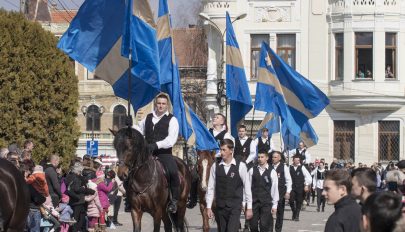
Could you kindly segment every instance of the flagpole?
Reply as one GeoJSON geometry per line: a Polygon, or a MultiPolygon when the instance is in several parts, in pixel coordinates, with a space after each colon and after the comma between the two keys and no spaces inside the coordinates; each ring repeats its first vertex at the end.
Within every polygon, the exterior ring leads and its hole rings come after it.
{"type": "Polygon", "coordinates": [[[131,113],[131,94],[132,78],[132,74],[131,70],[132,66],[132,50],[130,47],[129,52],[129,59],[128,76],[128,112],[127,121],[126,123],[129,128],[132,127],[133,123],[131,113]]]}
{"type": "Polygon", "coordinates": [[[253,128],[255,113],[255,108],[253,108],[253,113],[251,125],[251,138],[253,135],[253,128]]]}

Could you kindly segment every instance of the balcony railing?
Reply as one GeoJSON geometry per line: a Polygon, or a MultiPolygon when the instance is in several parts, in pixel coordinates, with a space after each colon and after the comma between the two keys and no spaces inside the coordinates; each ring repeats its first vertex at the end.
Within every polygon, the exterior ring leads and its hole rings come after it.
{"type": "Polygon", "coordinates": [[[236,0],[203,0],[204,10],[204,12],[214,13],[219,12],[223,12],[232,10],[235,11],[236,9],[236,0]]]}
{"type": "Polygon", "coordinates": [[[385,12],[390,13],[400,13],[400,0],[384,0],[381,3],[377,0],[329,0],[331,13],[339,14],[345,12],[351,12],[355,14],[356,12],[363,13],[372,13],[376,12],[383,13],[385,12]]]}
{"type": "MultiPolygon", "coordinates": [[[[101,132],[94,132],[94,140],[112,140],[113,138],[112,134],[111,133],[101,132]]],[[[86,131],[81,133],[80,139],[91,140],[92,138],[92,133],[86,131]]]]}

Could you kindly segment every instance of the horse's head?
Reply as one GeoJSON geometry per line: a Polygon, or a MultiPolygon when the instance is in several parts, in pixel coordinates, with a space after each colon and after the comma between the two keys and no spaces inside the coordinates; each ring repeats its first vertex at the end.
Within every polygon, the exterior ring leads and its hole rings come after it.
{"type": "Polygon", "coordinates": [[[201,182],[201,186],[200,186],[203,191],[206,191],[208,186],[208,182],[210,169],[215,160],[215,153],[214,153],[210,151],[197,151],[198,159],[197,166],[198,164],[198,174],[200,178],[201,182]]]}
{"type": "Polygon", "coordinates": [[[110,130],[115,137],[113,143],[115,150],[116,148],[117,157],[119,161],[117,174],[120,179],[126,179],[131,169],[135,168],[146,161],[149,155],[143,135],[138,131],[132,128],[125,127],[117,131],[110,130]]]}

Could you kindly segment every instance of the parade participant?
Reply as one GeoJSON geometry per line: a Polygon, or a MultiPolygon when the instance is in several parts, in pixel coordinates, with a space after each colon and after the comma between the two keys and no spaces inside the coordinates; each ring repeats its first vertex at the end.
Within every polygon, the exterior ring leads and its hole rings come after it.
{"type": "Polygon", "coordinates": [[[271,151],[274,150],[274,144],[272,138],[269,138],[269,132],[267,128],[263,128],[262,131],[261,136],[255,139],[254,141],[257,146],[257,152],[260,153],[266,153],[270,154],[271,151]]]}
{"type": "Polygon", "coordinates": [[[349,174],[347,171],[340,169],[335,169],[327,172],[325,176],[323,194],[329,204],[333,204],[335,206],[335,210],[333,214],[329,217],[325,227],[325,232],[355,232],[360,230],[360,225],[361,213],[360,206],[356,202],[350,195],[351,187],[351,179],[349,174]]]}
{"type": "Polygon", "coordinates": [[[252,200],[251,185],[247,170],[246,164],[233,158],[233,151],[234,145],[231,139],[224,139],[221,143],[221,163],[216,163],[211,167],[206,197],[207,207],[207,214],[209,218],[214,218],[214,213],[211,208],[214,200],[216,204],[215,217],[219,232],[229,232],[238,231],[240,224],[240,215],[243,208],[247,205],[247,209],[245,212],[246,219],[249,220],[252,216],[252,200]]]}
{"type": "Polygon", "coordinates": [[[370,168],[358,168],[353,170],[351,174],[352,179],[351,180],[352,185],[351,194],[360,201],[361,204],[364,204],[366,200],[370,195],[376,191],[377,181],[376,177],[376,173],[370,168]]]}
{"type": "Polygon", "coordinates": [[[298,148],[291,150],[289,153],[290,156],[295,156],[295,155],[299,156],[300,160],[301,160],[301,164],[307,164],[311,163],[311,155],[308,150],[304,142],[300,140],[298,148]]]}
{"type": "Polygon", "coordinates": [[[317,201],[317,212],[321,211],[320,210],[321,205],[322,207],[322,212],[324,212],[325,206],[326,201],[324,196],[322,194],[325,176],[326,171],[325,167],[324,162],[319,162],[319,165],[314,169],[313,173],[313,181],[312,188],[316,191],[317,201]]]}
{"type": "MultiPolygon", "coordinates": [[[[219,146],[220,144],[220,142],[224,139],[229,139],[233,141],[234,141],[234,139],[228,131],[226,123],[226,118],[223,114],[219,113],[216,113],[214,117],[212,123],[212,128],[209,129],[209,131],[214,137],[218,143],[219,146]]],[[[220,150],[219,149],[215,157],[221,157],[220,152],[220,150]]]]}
{"type": "Polygon", "coordinates": [[[377,192],[379,193],[374,193],[368,197],[363,206],[362,209],[361,232],[390,232],[394,230],[396,226],[398,220],[401,218],[402,212],[401,213],[402,208],[401,199],[400,195],[396,194],[392,192],[377,192]]]}
{"type": "Polygon", "coordinates": [[[250,137],[247,136],[246,126],[244,125],[239,125],[238,130],[238,138],[235,139],[235,141],[234,158],[238,161],[240,161],[245,162],[249,170],[253,165],[253,161],[255,160],[256,156],[256,146],[255,144],[250,137]]]}
{"type": "Polygon", "coordinates": [[[168,207],[168,211],[174,213],[177,211],[177,204],[180,194],[179,184],[178,168],[172,154],[172,148],[177,141],[179,130],[179,125],[177,119],[172,114],[168,112],[169,102],[168,96],[164,94],[159,94],[154,101],[154,111],[146,116],[146,118],[140,122],[139,129],[145,136],[148,146],[149,151],[160,160],[168,171],[169,179],[170,179],[169,184],[171,192],[171,199],[168,207]]]}
{"type": "Polygon", "coordinates": [[[268,153],[258,153],[258,164],[249,170],[249,177],[251,180],[252,189],[253,211],[253,216],[250,222],[250,231],[254,232],[258,232],[260,227],[260,231],[272,231],[273,225],[273,215],[276,215],[279,196],[278,185],[278,179],[276,171],[270,167],[268,163],[269,157],[268,153]]]}
{"type": "Polygon", "coordinates": [[[285,200],[290,200],[290,195],[292,184],[291,178],[290,174],[289,169],[285,164],[281,162],[282,158],[282,153],[278,151],[273,151],[269,154],[272,158],[272,168],[276,171],[278,179],[279,201],[278,201],[276,217],[275,230],[276,232],[280,232],[282,231],[283,221],[284,216],[285,200]]]}
{"type": "Polygon", "coordinates": [[[300,156],[293,156],[293,165],[290,166],[290,173],[292,181],[292,189],[290,195],[289,203],[292,211],[292,220],[299,221],[299,216],[304,198],[304,194],[309,191],[309,187],[312,181],[312,177],[306,168],[301,164],[300,160],[300,156]]]}

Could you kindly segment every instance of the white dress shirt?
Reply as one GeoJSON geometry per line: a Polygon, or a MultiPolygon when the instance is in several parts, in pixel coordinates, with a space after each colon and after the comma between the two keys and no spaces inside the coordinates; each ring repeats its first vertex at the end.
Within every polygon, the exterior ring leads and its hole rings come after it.
{"type": "MultiPolygon", "coordinates": [[[[271,180],[272,182],[271,191],[272,203],[272,207],[273,209],[277,209],[277,207],[279,199],[278,180],[278,177],[276,172],[273,168],[270,173],[271,180]]],[[[263,174],[269,167],[268,163],[267,165],[266,163],[264,167],[262,167],[259,165],[254,167],[250,169],[248,175],[249,173],[250,182],[252,183],[253,170],[254,168],[258,168],[260,175],[264,175],[263,174]]]]}
{"type": "MultiPolygon", "coordinates": [[[[267,139],[262,137],[260,137],[260,138],[264,144],[265,144],[267,140],[269,140],[270,144],[270,148],[269,151],[266,151],[269,153],[274,150],[275,150],[274,142],[273,142],[272,138],[267,138],[267,139]]],[[[254,140],[256,147],[258,146],[259,142],[259,138],[255,138],[254,140]]]]}
{"type": "MultiPolygon", "coordinates": [[[[179,125],[177,119],[173,116],[169,122],[168,135],[166,138],[160,141],[156,142],[158,149],[165,149],[173,147],[174,145],[177,141],[179,133],[179,125]]],[[[164,115],[169,115],[168,111],[161,115],[162,116],[157,116],[154,110],[152,113],[153,114],[152,121],[153,125],[156,125],[164,115]]],[[[145,124],[146,118],[144,118],[139,124],[139,130],[144,136],[145,134],[145,124]]]]}
{"type": "Polygon", "coordinates": [[[325,174],[326,169],[325,168],[321,170],[322,169],[316,168],[313,172],[313,178],[312,185],[313,183],[313,188],[316,188],[323,189],[323,186],[324,180],[317,179],[317,172],[320,171],[324,176],[325,174]]]}
{"type": "Polygon", "coordinates": [[[276,170],[279,165],[283,165],[284,167],[284,173],[286,185],[286,193],[290,193],[292,189],[292,180],[289,169],[285,164],[281,164],[280,162],[277,164],[273,165],[274,170],[276,170]]]}
{"type": "MultiPolygon", "coordinates": [[[[214,128],[212,128],[213,130],[213,134],[214,138],[216,136],[223,131],[227,129],[226,128],[225,126],[220,130],[219,131],[214,128]]],[[[235,140],[232,135],[228,132],[226,132],[224,136],[224,139],[228,139],[232,140],[235,145],[235,140]]],[[[216,155],[216,157],[221,157],[220,154],[220,150],[217,150],[216,155]]]]}
{"type": "MultiPolygon", "coordinates": [[[[252,209],[252,200],[251,185],[250,178],[249,178],[246,165],[242,162],[240,162],[239,167],[239,175],[242,181],[243,185],[243,202],[241,202],[243,206],[247,205],[247,209],[252,209]]],[[[210,170],[210,174],[208,183],[208,187],[206,195],[206,198],[207,208],[211,208],[213,201],[215,197],[216,175],[216,164],[214,163],[211,168],[210,170]]],[[[232,165],[236,165],[236,161],[233,157],[232,160],[229,164],[226,164],[223,160],[218,164],[224,166],[225,173],[227,174],[231,166],[232,165]]]]}
{"type": "MultiPolygon", "coordinates": [[[[298,149],[300,153],[304,150],[304,149],[306,149],[305,154],[305,158],[306,158],[304,162],[303,163],[307,164],[311,163],[311,155],[308,150],[308,148],[305,148],[303,149],[298,149]]],[[[289,153],[290,157],[294,155],[296,155],[296,149],[292,149],[294,150],[290,150],[289,153]]]]}
{"type": "Polygon", "coordinates": [[[301,165],[295,166],[293,164],[292,168],[293,167],[295,171],[296,171],[299,166],[303,167],[302,168],[301,170],[302,170],[305,180],[305,185],[309,185],[308,186],[312,183],[312,177],[308,170],[305,168],[306,167],[301,165]]]}
{"type": "MultiPolygon", "coordinates": [[[[253,139],[250,144],[250,150],[249,155],[246,160],[246,164],[250,163],[251,162],[256,159],[256,144],[253,139]]],[[[239,140],[242,146],[243,146],[249,137],[247,136],[246,136],[242,138],[239,138],[239,140]]]]}

